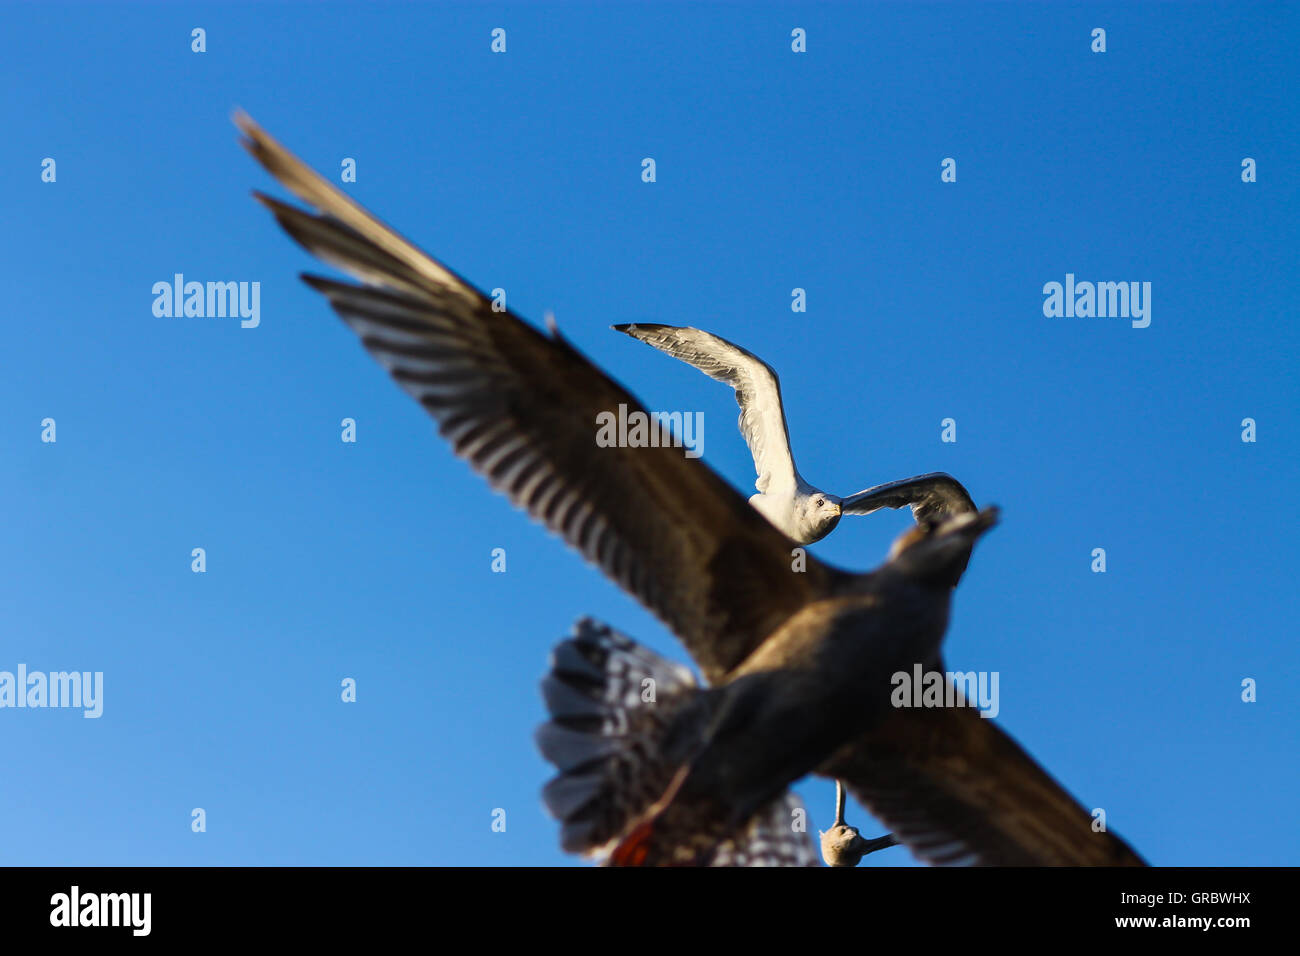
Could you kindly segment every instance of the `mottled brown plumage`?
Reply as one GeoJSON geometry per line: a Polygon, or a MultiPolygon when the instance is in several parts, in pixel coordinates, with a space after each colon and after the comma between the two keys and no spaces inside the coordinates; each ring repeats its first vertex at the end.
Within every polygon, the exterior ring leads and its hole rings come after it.
{"type": "MultiPolygon", "coordinates": [[[[273,140],[246,116],[237,117],[250,153],[316,213],[258,195],[294,240],[363,284],[305,276],[358,335],[363,345],[432,417],[455,451],[515,503],[556,532],[663,620],[682,641],[713,687],[703,688],[663,749],[676,772],[656,802],[634,820],[601,824],[644,861],[745,857],[738,836],[771,833],[769,812],[782,809],[786,786],[811,770],[839,776],[910,845],[937,862],[949,861],[931,842],[946,839],[977,862],[1136,861],[1122,840],[1089,832],[1089,816],[990,722],[971,726],[972,713],[890,709],[888,675],[911,663],[936,661],[948,614],[948,595],[964,568],[974,541],[994,521],[992,512],[966,513],[940,526],[930,526],[872,575],[850,574],[805,555],[792,563],[793,542],[776,529],[709,467],[671,447],[599,447],[594,440],[598,415],[621,406],[644,412],[639,402],[553,331],[546,336],[507,312],[495,312],[485,296],[368,213],[273,140]]],[[[562,774],[581,774],[583,745],[609,757],[627,738],[601,740],[604,727],[587,728],[587,739],[556,743],[562,774]]],[[[556,788],[566,807],[580,814],[583,790],[556,788]]],[[[561,706],[583,706],[561,693],[561,706]]]]}

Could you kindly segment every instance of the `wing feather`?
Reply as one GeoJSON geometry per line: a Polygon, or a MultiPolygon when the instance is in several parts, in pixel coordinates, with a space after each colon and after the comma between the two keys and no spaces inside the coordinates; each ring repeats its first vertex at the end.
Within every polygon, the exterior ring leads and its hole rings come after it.
{"type": "Polygon", "coordinates": [[[841,506],[843,514],[868,514],[886,507],[896,509],[910,506],[917,521],[942,520],[964,513],[975,513],[977,508],[966,490],[955,478],[943,473],[931,473],[874,486],[843,499],[841,506]]]}
{"type": "Polygon", "coordinates": [[[1092,817],[1008,735],[970,706],[894,710],[881,725],[839,753],[818,772],[844,780],[849,790],[921,860],[939,865],[1121,866],[1146,864],[1123,840],[1109,832],[1094,832],[1092,817]]]}
{"type": "Polygon", "coordinates": [[[245,147],[286,187],[321,212],[315,213],[258,195],[283,228],[307,250],[363,282],[364,286],[317,276],[303,279],[324,296],[396,382],[428,411],[455,451],[514,502],[563,538],[652,611],[682,640],[710,681],[719,680],[799,607],[828,593],[842,574],[808,556],[806,572],[793,573],[790,556],[793,545],[708,466],[669,446],[668,432],[652,419],[661,447],[599,447],[597,440],[599,414],[644,411],[640,403],[556,334],[545,335],[510,313],[493,311],[490,299],[383,224],[289,153],[245,115],[235,120],[246,135],[245,147]]]}
{"type": "Polygon", "coordinates": [[[771,494],[795,490],[797,477],[789,441],[778,376],[769,365],[745,349],[715,335],[695,328],[650,324],[625,324],[612,327],[699,369],[708,376],[731,386],[740,409],[739,428],[752,454],[757,474],[755,486],[759,492],[771,494]]]}

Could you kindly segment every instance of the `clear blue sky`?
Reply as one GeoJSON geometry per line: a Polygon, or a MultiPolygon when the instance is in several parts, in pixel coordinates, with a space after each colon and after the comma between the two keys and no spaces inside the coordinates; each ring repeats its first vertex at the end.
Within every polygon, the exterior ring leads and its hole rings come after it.
{"type": "MultiPolygon", "coordinates": [[[[0,395],[0,669],[103,671],[105,713],[0,709],[0,860],[21,864],[555,864],[569,862],[539,800],[549,770],[531,746],[548,650],[581,614],[592,614],[677,657],[684,653],[650,615],[475,477],[296,273],[315,266],[247,195],[253,187],[284,195],[239,148],[228,115],[239,105],[329,177],[355,157],[354,197],[535,323],[552,308],[564,333],[652,408],[705,412],[705,459],[749,495],[754,477],[728,390],[606,327],[627,320],[699,325],[745,344],[780,370],[798,465],[808,479],[837,494],[920,472],[945,469],[1005,513],[959,587],[946,648],[951,667],[1000,672],[1001,725],[1155,864],[1298,864],[1297,606],[1297,156],[1296,7],[1210,6],[571,6],[33,5],[0,7],[4,342],[0,395]],[[261,282],[261,323],[153,316],[151,286],[179,271],[189,279],[261,282]],[[1152,324],[1043,316],[1043,283],[1081,279],[1151,281],[1152,324]],[[358,680],[358,703],[339,702],[342,678],[358,680]],[[791,28],[808,30],[808,53],[790,52],[791,28]],[[491,54],[489,31],[505,27],[508,53],[491,54]],[[341,418],[358,421],[359,442],[340,442],[341,418]],[[508,573],[490,573],[492,548],[507,549],[508,573]],[[1095,26],[1107,28],[1108,53],[1089,51],[1095,26]],[[792,288],[807,289],[808,313],[791,313],[792,288]],[[958,182],[939,182],[944,157],[957,159],[958,182]],[[190,572],[193,547],[207,549],[207,573],[190,572]],[[39,441],[43,418],[57,420],[57,444],[39,441]],[[1241,182],[1242,158],[1258,161],[1258,183],[1241,182]],[[194,26],[207,29],[207,53],[190,52],[194,26]],[[939,441],[944,417],[957,419],[958,442],[939,441]],[[1245,677],[1258,680],[1258,703],[1240,702],[1245,677]],[[190,832],[192,808],[207,811],[207,833],[190,832]],[[1244,417],[1258,421],[1258,442],[1240,441],[1244,417]],[[1107,549],[1107,573],[1090,572],[1095,547],[1107,549]],[[640,181],[645,156],[657,160],[657,183],[640,181]],[[40,181],[43,158],[57,160],[57,182],[40,181]],[[491,832],[492,809],[507,810],[507,832],[491,832]]],[[[815,553],[852,569],[874,567],[910,518],[893,513],[847,520],[815,553]]],[[[801,784],[816,826],[831,822],[832,785],[801,784]]],[[[907,865],[907,853],[891,849],[868,864],[907,865]]]]}

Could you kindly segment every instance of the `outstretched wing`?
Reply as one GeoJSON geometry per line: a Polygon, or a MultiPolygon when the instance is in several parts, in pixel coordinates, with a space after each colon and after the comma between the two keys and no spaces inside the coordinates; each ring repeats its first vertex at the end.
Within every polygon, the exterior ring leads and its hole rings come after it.
{"type": "Polygon", "coordinates": [[[284,229],[310,252],[366,283],[359,285],[306,275],[399,385],[429,412],[455,451],[515,503],[565,539],[660,618],[681,639],[711,682],[728,672],[795,610],[827,593],[839,573],[807,556],[806,573],[791,572],[792,544],[709,467],[669,446],[668,432],[651,419],[651,427],[663,439],[658,447],[603,447],[596,442],[601,413],[644,412],[639,402],[554,332],[548,337],[507,312],[494,312],[485,295],[390,229],[288,152],[245,115],[235,118],[251,154],[288,189],[320,211],[319,215],[257,194],[284,229]]]}
{"type": "Polygon", "coordinates": [[[739,427],[753,457],[757,474],[756,489],[764,493],[778,493],[796,487],[796,475],[782,403],[778,376],[771,367],[748,351],[715,335],[695,328],[650,324],[624,324],[613,327],[695,367],[709,376],[733,387],[740,410],[739,427]]]}
{"type": "Polygon", "coordinates": [[[1146,864],[1119,836],[1093,830],[1093,818],[1007,734],[971,707],[895,709],[878,728],[846,747],[818,772],[844,780],[851,792],[919,858],[932,864],[1106,866],[1146,864]]]}
{"type": "Polygon", "coordinates": [[[875,486],[842,499],[842,514],[868,514],[886,507],[896,509],[911,506],[916,521],[942,520],[964,513],[973,513],[978,510],[965,488],[955,479],[945,473],[931,473],[875,486]]]}

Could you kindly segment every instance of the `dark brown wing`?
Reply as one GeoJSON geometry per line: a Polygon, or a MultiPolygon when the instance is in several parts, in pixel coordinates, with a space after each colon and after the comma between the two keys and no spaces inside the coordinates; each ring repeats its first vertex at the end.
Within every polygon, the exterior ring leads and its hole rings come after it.
{"type": "Polygon", "coordinates": [[[1093,818],[1009,736],[971,707],[895,709],[880,726],[838,754],[818,771],[844,780],[851,792],[919,858],[932,864],[1113,866],[1146,864],[1122,839],[1108,832],[1093,832],[1093,818]]]}
{"type": "MultiPolygon", "coordinates": [[[[307,250],[364,282],[363,286],[308,275],[306,282],[321,293],[398,383],[429,412],[455,450],[513,502],[561,536],[664,621],[684,643],[710,682],[729,671],[795,610],[826,594],[839,574],[807,555],[806,572],[791,571],[791,543],[710,468],[673,447],[599,447],[598,414],[645,412],[637,400],[553,332],[547,337],[509,312],[493,311],[491,300],[375,218],[311,170],[244,115],[236,119],[252,155],[285,186],[324,214],[319,215],[258,195],[287,232],[307,250]]],[[[654,421],[651,429],[663,438],[669,434],[654,421]]]]}

